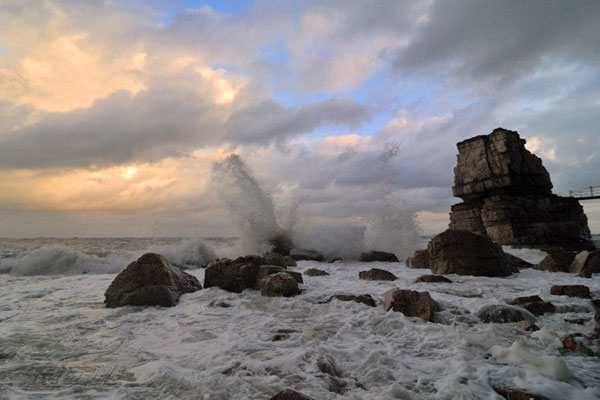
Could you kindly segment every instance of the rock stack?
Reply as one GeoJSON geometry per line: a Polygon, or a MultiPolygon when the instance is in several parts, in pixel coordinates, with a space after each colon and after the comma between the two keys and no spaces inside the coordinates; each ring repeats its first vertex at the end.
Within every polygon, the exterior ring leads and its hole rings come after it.
{"type": "Polygon", "coordinates": [[[520,138],[518,132],[497,128],[491,134],[474,137],[458,143],[457,165],[454,170],[455,179],[453,189],[454,196],[462,198],[464,202],[452,206],[450,217],[450,229],[466,230],[487,235],[499,244],[543,248],[558,246],[574,250],[594,249],[584,210],[576,199],[552,194],[552,185],[549,174],[542,164],[541,159],[525,149],[525,140],[520,138]]]}

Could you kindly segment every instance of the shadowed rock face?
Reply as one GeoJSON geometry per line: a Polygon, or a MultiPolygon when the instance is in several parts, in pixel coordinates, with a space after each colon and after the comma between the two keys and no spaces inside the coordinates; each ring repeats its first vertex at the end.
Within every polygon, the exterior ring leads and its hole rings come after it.
{"type": "Polygon", "coordinates": [[[498,128],[488,135],[477,136],[458,143],[457,165],[454,170],[455,180],[453,192],[456,197],[462,198],[465,202],[452,206],[450,217],[450,228],[486,234],[499,244],[505,245],[526,246],[543,248],[554,245],[580,250],[594,248],[587,223],[587,219],[579,202],[575,199],[556,196],[551,193],[552,185],[550,177],[541,160],[525,148],[525,140],[516,132],[498,128]]]}
{"type": "Polygon", "coordinates": [[[449,229],[433,237],[428,245],[430,260],[431,271],[435,274],[439,275],[452,274],[480,276],[506,276],[511,275],[511,269],[505,254],[499,246],[491,241],[490,237],[466,231],[453,230],[449,229]]]}
{"type": "Polygon", "coordinates": [[[146,253],[136,261],[132,263],[115,278],[105,293],[105,302],[107,307],[112,308],[128,305],[171,306],[176,305],[181,295],[185,293],[190,293],[202,289],[200,282],[194,277],[173,266],[162,256],[152,253],[146,253]]]}
{"type": "Polygon", "coordinates": [[[257,285],[260,266],[265,263],[264,257],[255,256],[240,257],[234,260],[226,259],[221,259],[212,263],[206,268],[204,284],[206,288],[216,286],[228,291],[239,293],[249,288],[255,288],[257,285]]]}

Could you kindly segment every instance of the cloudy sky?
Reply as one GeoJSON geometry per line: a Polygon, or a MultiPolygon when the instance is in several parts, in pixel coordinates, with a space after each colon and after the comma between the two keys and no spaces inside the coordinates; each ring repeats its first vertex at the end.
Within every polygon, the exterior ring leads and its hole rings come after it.
{"type": "MultiPolygon", "coordinates": [[[[347,219],[391,191],[418,215],[423,234],[444,230],[450,205],[459,201],[451,193],[457,141],[501,127],[519,131],[550,172],[557,193],[600,183],[600,2],[551,0],[505,1],[457,0],[398,1],[347,0],[333,1],[161,1],[1,0],[0,5],[0,236],[209,236],[233,234],[232,227],[211,187],[211,165],[233,153],[239,154],[282,211],[298,202],[300,215],[347,219]]],[[[593,232],[600,232],[600,203],[583,203],[593,232]]]]}

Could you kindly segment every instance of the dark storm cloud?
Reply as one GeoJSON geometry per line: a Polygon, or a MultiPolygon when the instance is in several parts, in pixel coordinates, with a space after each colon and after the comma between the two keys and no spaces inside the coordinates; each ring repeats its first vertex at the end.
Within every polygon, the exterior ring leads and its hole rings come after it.
{"type": "Polygon", "coordinates": [[[593,64],[599,62],[598,39],[600,35],[600,2],[594,1],[533,0],[523,1],[443,0],[435,2],[430,11],[428,23],[421,26],[408,46],[398,52],[395,66],[401,69],[423,72],[441,70],[463,79],[479,81],[490,81],[497,84],[506,84],[527,75],[532,71],[556,63],[584,63],[593,64]]]}

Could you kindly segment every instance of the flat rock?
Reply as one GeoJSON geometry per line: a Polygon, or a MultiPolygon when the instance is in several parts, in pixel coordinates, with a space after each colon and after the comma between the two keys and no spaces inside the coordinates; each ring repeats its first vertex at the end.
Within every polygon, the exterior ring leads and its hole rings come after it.
{"type": "Polygon", "coordinates": [[[509,301],[508,300],[508,304],[515,305],[520,305],[535,302],[543,302],[542,298],[536,295],[531,295],[533,296],[526,296],[518,297],[509,301]]]}
{"type": "Polygon", "coordinates": [[[310,268],[304,272],[305,275],[313,277],[318,276],[329,276],[330,274],[325,271],[315,268],[310,268]]]}
{"type": "Polygon", "coordinates": [[[372,251],[368,252],[363,252],[360,256],[359,261],[364,262],[397,262],[399,261],[396,255],[392,253],[380,251],[372,251]]]}
{"type": "Polygon", "coordinates": [[[286,389],[277,393],[277,394],[270,398],[270,400],[312,400],[311,398],[303,394],[292,389],[286,389]]]}
{"type": "Polygon", "coordinates": [[[406,263],[407,267],[411,268],[420,269],[430,269],[430,256],[428,250],[424,249],[425,250],[416,250],[413,256],[406,259],[406,263]]]}
{"type": "Polygon", "coordinates": [[[590,291],[588,287],[583,285],[555,285],[551,287],[550,293],[553,295],[562,295],[570,297],[586,298],[590,298],[590,291]]]}
{"type": "Polygon", "coordinates": [[[501,396],[508,400],[551,400],[546,397],[541,395],[535,394],[526,390],[518,388],[510,388],[503,386],[492,386],[495,391],[501,396]]]}
{"type": "Polygon", "coordinates": [[[364,304],[371,307],[376,307],[376,303],[372,296],[368,294],[359,295],[337,294],[330,297],[325,303],[335,300],[343,301],[348,302],[346,301],[351,301],[364,304]]]}
{"type": "Polygon", "coordinates": [[[536,322],[536,317],[531,313],[525,309],[519,307],[499,304],[485,305],[477,312],[477,316],[484,322],[489,323],[506,323],[517,322],[525,320],[532,322],[536,322]]]}
{"type": "Polygon", "coordinates": [[[403,290],[396,288],[388,290],[384,293],[383,300],[384,307],[386,311],[392,310],[403,314],[410,317],[418,317],[426,321],[433,321],[434,312],[439,311],[439,305],[433,300],[428,292],[420,292],[409,290],[403,290]]]}
{"type": "Polygon", "coordinates": [[[449,229],[433,237],[429,243],[428,248],[431,259],[431,271],[435,274],[443,275],[451,274],[498,277],[508,276],[512,273],[505,255],[500,246],[493,242],[489,237],[471,232],[449,229]]]}
{"type": "Polygon", "coordinates": [[[265,264],[264,258],[259,256],[243,256],[234,260],[226,259],[220,259],[208,265],[205,272],[205,279],[204,284],[206,288],[216,286],[231,292],[240,293],[246,289],[251,288],[256,288],[258,280],[260,266],[265,264]]]}
{"type": "Polygon", "coordinates": [[[394,274],[386,270],[374,268],[366,271],[359,271],[359,279],[366,280],[376,280],[389,281],[393,281],[398,279],[394,274]]]}
{"type": "Polygon", "coordinates": [[[190,293],[202,289],[202,285],[195,277],[184,272],[180,269],[171,265],[165,258],[158,254],[152,253],[147,253],[128,265],[112,282],[105,293],[105,299],[106,307],[113,308],[128,305],[139,306],[143,305],[152,306],[175,306],[183,293],[190,293]]]}
{"type": "Polygon", "coordinates": [[[422,275],[415,280],[415,284],[420,282],[425,283],[451,283],[453,282],[449,279],[441,275],[422,275]]]}
{"type": "Polygon", "coordinates": [[[283,272],[268,275],[260,280],[260,285],[261,295],[269,297],[289,297],[297,295],[301,293],[297,282],[290,274],[283,272]]]}

